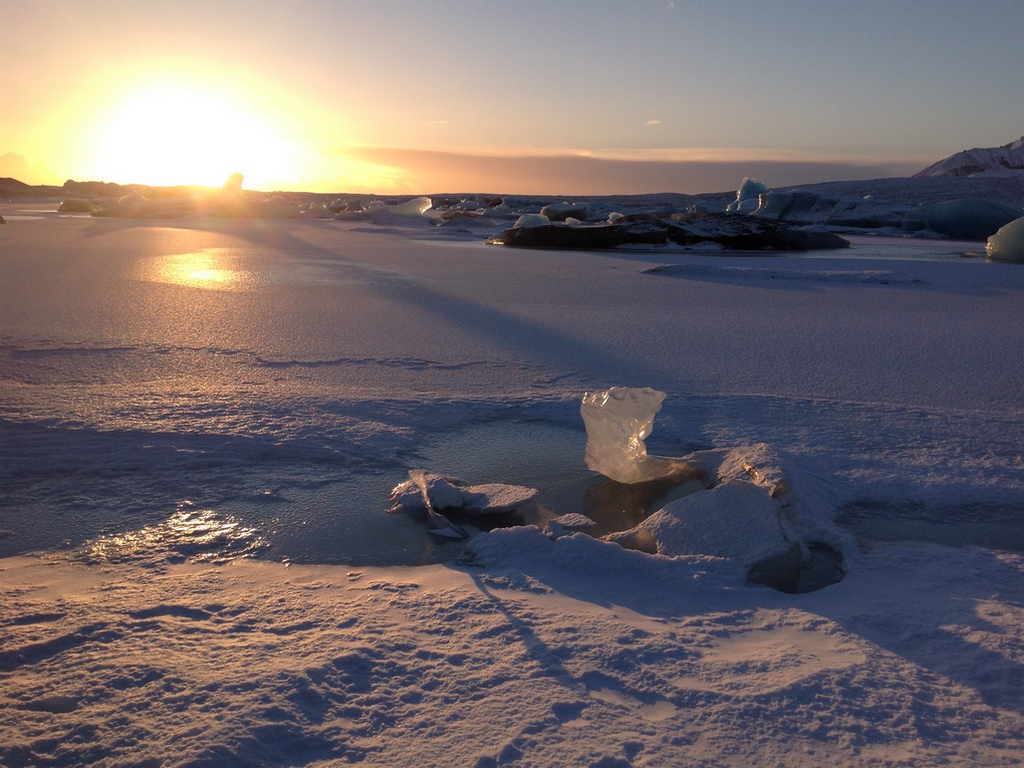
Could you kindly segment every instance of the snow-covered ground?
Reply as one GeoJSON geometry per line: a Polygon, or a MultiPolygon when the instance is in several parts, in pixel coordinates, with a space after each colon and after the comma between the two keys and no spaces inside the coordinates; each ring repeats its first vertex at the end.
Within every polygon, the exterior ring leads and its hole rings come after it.
{"type": "Polygon", "coordinates": [[[847,251],[791,256],[722,255],[675,251],[567,252],[502,249],[472,231],[312,219],[155,221],[30,214],[5,209],[0,232],[0,586],[0,766],[431,765],[441,766],[1021,765],[1024,752],[1024,384],[1024,267],[961,256],[983,250],[977,243],[859,237],[847,251]],[[745,583],[744,570],[725,557],[649,555],[579,534],[552,539],[532,525],[498,529],[463,544],[430,542],[420,521],[387,512],[389,490],[416,467],[486,482],[530,484],[542,492],[526,523],[593,506],[599,479],[585,468],[581,397],[609,386],[653,387],[667,394],[648,446],[672,457],[767,444],[799,464],[817,524],[835,527],[844,557],[845,579],[817,591],[792,595],[745,583]]]}

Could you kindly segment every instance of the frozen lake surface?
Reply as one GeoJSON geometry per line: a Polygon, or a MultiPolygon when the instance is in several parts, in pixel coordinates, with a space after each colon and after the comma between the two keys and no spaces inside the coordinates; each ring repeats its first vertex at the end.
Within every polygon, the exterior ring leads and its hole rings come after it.
{"type": "Polygon", "coordinates": [[[539,488],[538,500],[501,524],[542,523],[547,517],[581,510],[602,479],[585,468],[578,402],[584,392],[617,383],[657,386],[670,394],[651,449],[672,456],[749,439],[766,440],[821,461],[820,469],[845,487],[838,520],[866,541],[914,539],[1021,549],[1024,535],[1018,453],[1020,325],[1013,304],[1023,282],[1020,268],[963,257],[979,244],[862,235],[849,250],[788,256],[710,255],[676,252],[557,253],[502,250],[472,242],[419,241],[412,232],[316,221],[200,221],[184,226],[27,213],[4,228],[0,361],[4,390],[0,443],[5,493],[0,505],[0,554],[89,547],[109,558],[253,556],[302,562],[365,565],[417,564],[461,557],[461,546],[429,540],[418,521],[387,513],[389,491],[415,466],[478,482],[506,482],[539,488]]]}

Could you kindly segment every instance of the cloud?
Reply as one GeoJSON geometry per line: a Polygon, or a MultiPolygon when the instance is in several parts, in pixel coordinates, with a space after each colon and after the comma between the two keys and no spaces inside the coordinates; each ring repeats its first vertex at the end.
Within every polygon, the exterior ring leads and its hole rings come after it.
{"type": "Polygon", "coordinates": [[[662,121],[657,119],[652,119],[645,122],[645,126],[657,126],[662,124],[662,121]]]}
{"type": "Polygon", "coordinates": [[[859,160],[855,161],[761,157],[752,152],[738,159],[687,159],[682,151],[675,157],[668,151],[650,153],[646,156],[606,156],[565,152],[548,154],[494,155],[376,147],[347,148],[346,153],[353,160],[389,167],[403,181],[402,186],[426,194],[467,192],[502,194],[529,194],[557,196],[635,194],[666,192],[694,194],[735,190],[745,175],[755,177],[774,187],[780,187],[829,181],[867,179],[906,176],[920,169],[917,163],[859,160]]]}

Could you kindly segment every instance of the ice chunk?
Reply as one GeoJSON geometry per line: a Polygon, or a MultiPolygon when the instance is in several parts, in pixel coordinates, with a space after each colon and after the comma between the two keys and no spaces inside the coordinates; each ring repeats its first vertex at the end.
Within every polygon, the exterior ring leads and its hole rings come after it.
{"type": "Polygon", "coordinates": [[[417,509],[422,510],[428,506],[436,510],[455,510],[472,515],[495,514],[514,510],[534,497],[538,492],[534,488],[498,483],[471,485],[460,479],[412,468],[409,472],[409,479],[395,487],[391,492],[392,510],[397,511],[417,509]]]}
{"type": "Polygon", "coordinates": [[[468,499],[464,489],[455,485],[461,481],[434,473],[428,473],[421,469],[411,469],[409,473],[409,479],[392,489],[391,498],[395,509],[426,508],[427,503],[435,509],[455,509],[463,507],[468,499]]]}
{"type": "Polygon", "coordinates": [[[493,514],[513,511],[537,495],[537,489],[527,487],[501,483],[485,483],[467,486],[464,491],[467,495],[467,500],[464,506],[472,513],[483,514],[493,514]]]}
{"type": "Polygon", "coordinates": [[[790,206],[793,200],[793,193],[789,193],[768,192],[766,193],[761,193],[758,198],[758,207],[753,213],[756,215],[761,216],[775,220],[780,220],[788,207],[790,206]]]}
{"type": "Polygon", "coordinates": [[[649,481],[690,469],[685,463],[648,455],[644,440],[651,434],[654,419],[666,395],[649,387],[643,388],[614,387],[605,391],[584,395],[580,409],[588,436],[584,458],[588,467],[617,482],[629,484],[649,481]]]}
{"type": "Polygon", "coordinates": [[[1002,227],[994,234],[987,239],[986,252],[989,258],[994,260],[1024,263],[1024,218],[1018,218],[1002,227]]]}
{"type": "Polygon", "coordinates": [[[431,502],[425,470],[415,469],[409,472],[410,480],[419,490],[428,516],[427,523],[427,529],[429,533],[445,538],[458,539],[464,539],[469,537],[468,533],[450,521],[446,517],[435,511],[431,502]]]}
{"type": "Polygon", "coordinates": [[[225,194],[241,195],[244,179],[244,175],[239,172],[233,172],[228,177],[223,185],[222,184],[221,192],[225,194]]]}

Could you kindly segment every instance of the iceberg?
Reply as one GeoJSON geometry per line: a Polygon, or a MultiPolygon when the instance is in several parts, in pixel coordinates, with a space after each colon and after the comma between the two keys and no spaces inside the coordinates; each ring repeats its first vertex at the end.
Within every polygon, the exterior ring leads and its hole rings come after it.
{"type": "Polygon", "coordinates": [[[421,196],[400,204],[389,206],[385,209],[387,213],[402,216],[422,216],[432,205],[432,201],[430,197],[421,196]]]}
{"type": "Polygon", "coordinates": [[[727,207],[727,211],[737,213],[751,213],[758,209],[760,195],[768,193],[770,191],[766,184],[745,176],[737,192],[737,199],[727,207]]]}
{"type": "Polygon", "coordinates": [[[586,204],[570,203],[565,202],[561,203],[554,203],[543,206],[540,211],[540,215],[545,216],[549,221],[556,222],[564,222],[571,218],[581,221],[587,220],[588,216],[588,208],[586,204]]]}
{"type": "Polygon", "coordinates": [[[989,259],[1001,261],[1024,263],[1024,218],[1019,218],[1001,227],[995,234],[988,238],[986,245],[986,252],[989,259]]]}
{"type": "Polygon", "coordinates": [[[973,241],[983,241],[994,234],[1002,227],[1021,216],[1022,212],[1019,207],[996,201],[973,199],[959,199],[924,205],[915,210],[908,212],[902,223],[903,229],[914,230],[929,229],[954,239],[973,241]]]}
{"type": "Polygon", "coordinates": [[[553,222],[545,215],[541,214],[522,214],[515,222],[512,229],[523,228],[529,228],[549,225],[553,222]]]}
{"type": "Polygon", "coordinates": [[[433,223],[427,216],[433,205],[431,197],[421,196],[404,202],[393,204],[389,204],[381,200],[373,200],[365,204],[359,201],[350,201],[342,208],[336,211],[333,219],[340,220],[368,220],[376,224],[399,224],[422,219],[428,223],[433,223]]]}

